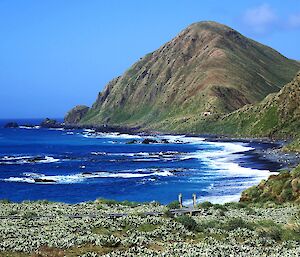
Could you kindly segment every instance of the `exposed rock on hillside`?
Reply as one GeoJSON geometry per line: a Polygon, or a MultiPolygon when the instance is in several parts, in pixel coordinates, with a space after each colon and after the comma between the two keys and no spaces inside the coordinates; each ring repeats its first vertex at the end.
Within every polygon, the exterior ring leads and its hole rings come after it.
{"type": "Polygon", "coordinates": [[[84,116],[88,112],[89,108],[89,107],[82,105],[78,105],[68,112],[64,120],[66,124],[75,124],[79,122],[84,116]]]}

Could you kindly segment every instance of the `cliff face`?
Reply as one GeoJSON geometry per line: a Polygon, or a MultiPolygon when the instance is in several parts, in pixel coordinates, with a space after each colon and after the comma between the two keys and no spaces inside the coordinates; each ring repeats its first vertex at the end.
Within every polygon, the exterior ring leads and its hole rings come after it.
{"type": "Polygon", "coordinates": [[[83,105],[79,105],[75,107],[66,114],[64,121],[67,124],[77,124],[87,113],[89,109],[89,107],[83,105]]]}
{"type": "Polygon", "coordinates": [[[241,135],[258,136],[292,137],[300,136],[300,71],[291,82],[287,84],[277,93],[267,96],[261,103],[254,105],[249,105],[242,108],[225,116],[220,120],[214,123],[208,129],[212,132],[217,133],[241,135]]]}
{"type": "Polygon", "coordinates": [[[109,124],[118,125],[141,126],[145,128],[173,131],[193,131],[198,123],[205,117],[217,117],[233,111],[246,105],[258,102],[270,93],[279,91],[283,85],[289,81],[300,68],[300,63],[286,58],[274,50],[245,37],[236,31],[226,26],[213,22],[201,22],[193,24],[184,30],[180,34],[157,50],[147,55],[137,62],[121,76],[112,80],[99,95],[91,109],[76,122],[83,124],[109,124]]]}

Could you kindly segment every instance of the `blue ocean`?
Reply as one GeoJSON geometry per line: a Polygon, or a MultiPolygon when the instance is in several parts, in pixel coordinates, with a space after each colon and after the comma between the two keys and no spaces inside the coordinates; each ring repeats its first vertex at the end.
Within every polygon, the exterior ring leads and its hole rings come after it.
{"type": "MultiPolygon", "coordinates": [[[[2,128],[6,121],[2,119],[0,133],[0,199],[7,199],[18,202],[25,200],[40,200],[44,199],[69,203],[75,203],[102,198],[143,202],[156,201],[167,203],[177,199],[178,194],[182,193],[186,205],[191,202],[192,194],[196,193],[199,201],[208,201],[219,203],[237,201],[242,191],[270,175],[270,169],[276,170],[276,164],[261,160],[253,153],[254,148],[262,148],[267,146],[262,143],[226,142],[211,141],[202,137],[194,137],[182,135],[134,135],[115,133],[101,133],[90,130],[80,130],[48,129],[36,127],[2,128]],[[155,144],[141,144],[146,139],[156,140],[155,144]]],[[[38,124],[40,120],[27,120],[20,124],[38,124]]]]}

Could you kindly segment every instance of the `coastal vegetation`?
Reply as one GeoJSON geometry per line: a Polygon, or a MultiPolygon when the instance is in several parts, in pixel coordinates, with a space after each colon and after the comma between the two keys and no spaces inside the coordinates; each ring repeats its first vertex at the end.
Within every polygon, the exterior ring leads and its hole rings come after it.
{"type": "Polygon", "coordinates": [[[251,187],[243,192],[241,198],[241,202],[266,202],[271,201],[279,203],[287,202],[291,202],[300,203],[300,165],[299,165],[291,171],[282,171],[277,175],[272,175],[266,180],[262,180],[259,185],[251,187]]]}
{"type": "Polygon", "coordinates": [[[53,256],[80,256],[84,257],[109,256],[227,256],[296,256],[300,254],[300,211],[299,206],[289,203],[280,205],[270,201],[255,203],[230,203],[223,205],[215,205],[207,202],[199,205],[199,211],[195,216],[183,215],[172,217],[168,217],[164,215],[152,215],[148,213],[163,213],[169,209],[168,207],[157,203],[148,203],[140,204],[119,202],[102,199],[78,204],[67,204],[44,201],[15,203],[8,201],[0,201],[0,255],[9,257],[30,256],[40,257],[53,256]]]}

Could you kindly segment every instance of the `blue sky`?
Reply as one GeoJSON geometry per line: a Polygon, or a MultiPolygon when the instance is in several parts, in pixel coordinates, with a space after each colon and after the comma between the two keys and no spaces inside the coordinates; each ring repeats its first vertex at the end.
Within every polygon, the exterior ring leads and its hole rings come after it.
{"type": "Polygon", "coordinates": [[[247,0],[243,1],[222,1],[212,0],[208,1],[194,0],[153,0],[149,1],[133,0],[122,1],[110,0],[105,1],[47,0],[40,1],[26,0],[0,0],[0,114],[0,118],[63,117],[66,111],[75,105],[80,104],[92,105],[97,95],[109,80],[121,74],[138,59],[147,53],[153,51],[172,38],[191,23],[204,20],[213,20],[230,26],[247,36],[274,48],[289,58],[300,60],[300,0],[270,1],[247,0]]]}

